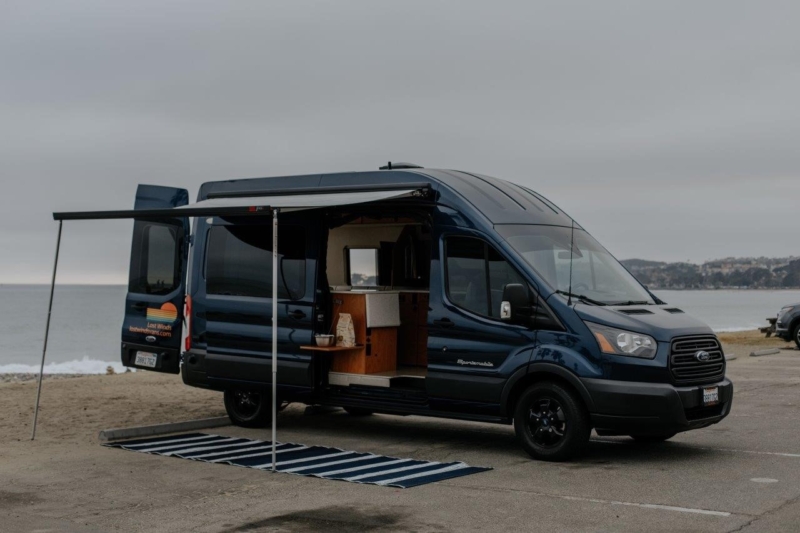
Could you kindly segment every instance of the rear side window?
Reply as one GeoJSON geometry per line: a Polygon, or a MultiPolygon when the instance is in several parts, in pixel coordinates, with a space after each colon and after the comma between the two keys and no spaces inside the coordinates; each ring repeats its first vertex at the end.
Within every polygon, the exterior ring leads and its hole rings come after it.
{"type": "Polygon", "coordinates": [[[129,293],[162,295],[170,293],[180,285],[181,265],[179,258],[183,230],[178,226],[141,221],[136,221],[134,225],[134,244],[132,253],[129,283],[129,293]]]}
{"type": "Polygon", "coordinates": [[[456,305],[477,314],[499,319],[503,291],[506,284],[517,283],[528,286],[523,277],[491,246],[481,239],[468,237],[448,237],[445,242],[447,289],[448,298],[456,305]]]}
{"type": "MultiPolygon", "coordinates": [[[[209,231],[206,255],[206,288],[208,294],[246,296],[268,298],[272,298],[272,225],[231,225],[229,226],[212,226],[209,231]]],[[[306,265],[306,237],[304,227],[287,225],[279,227],[279,256],[278,299],[299,300],[305,296],[306,265]]]]}

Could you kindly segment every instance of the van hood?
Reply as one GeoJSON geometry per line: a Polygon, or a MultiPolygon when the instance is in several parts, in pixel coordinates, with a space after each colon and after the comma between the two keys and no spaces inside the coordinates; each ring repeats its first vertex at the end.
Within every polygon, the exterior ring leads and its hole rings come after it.
{"type": "Polygon", "coordinates": [[[713,334],[711,328],[704,323],[676,308],[668,305],[622,306],[593,306],[578,302],[574,307],[575,312],[583,320],[630,331],[649,335],[661,342],[670,342],[674,337],[690,335],[713,334]]]}

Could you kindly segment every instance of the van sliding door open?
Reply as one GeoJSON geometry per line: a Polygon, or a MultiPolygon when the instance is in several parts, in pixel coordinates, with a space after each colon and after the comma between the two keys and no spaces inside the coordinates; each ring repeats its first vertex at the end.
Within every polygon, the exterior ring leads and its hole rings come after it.
{"type": "MultiPolygon", "coordinates": [[[[123,365],[141,369],[175,374],[179,373],[189,229],[187,218],[162,219],[155,220],[134,219],[128,290],[122,334],[121,356],[123,365]]],[[[188,192],[183,189],[141,185],[137,191],[135,209],[166,209],[188,204],[188,192]]]]}

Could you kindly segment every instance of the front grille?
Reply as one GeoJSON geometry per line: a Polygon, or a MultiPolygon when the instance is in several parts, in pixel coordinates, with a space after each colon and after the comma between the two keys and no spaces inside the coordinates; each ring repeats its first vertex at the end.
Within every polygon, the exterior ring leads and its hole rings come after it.
{"type": "Polygon", "coordinates": [[[669,362],[670,368],[674,382],[679,385],[702,384],[718,382],[725,376],[725,360],[721,346],[717,338],[711,334],[702,336],[682,337],[672,341],[669,362]],[[709,352],[710,358],[706,361],[698,361],[695,354],[700,351],[709,352]]]}

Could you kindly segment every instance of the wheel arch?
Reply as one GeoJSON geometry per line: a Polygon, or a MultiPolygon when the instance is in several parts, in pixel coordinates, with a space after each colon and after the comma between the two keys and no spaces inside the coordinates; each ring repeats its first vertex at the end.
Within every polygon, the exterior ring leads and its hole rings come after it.
{"type": "Polygon", "coordinates": [[[517,400],[528,387],[537,382],[548,381],[559,383],[578,393],[589,414],[594,411],[594,403],[587,389],[576,375],[561,366],[550,363],[537,362],[529,365],[519,370],[514,374],[509,379],[502,393],[501,404],[503,411],[513,418],[513,413],[517,400]]]}

